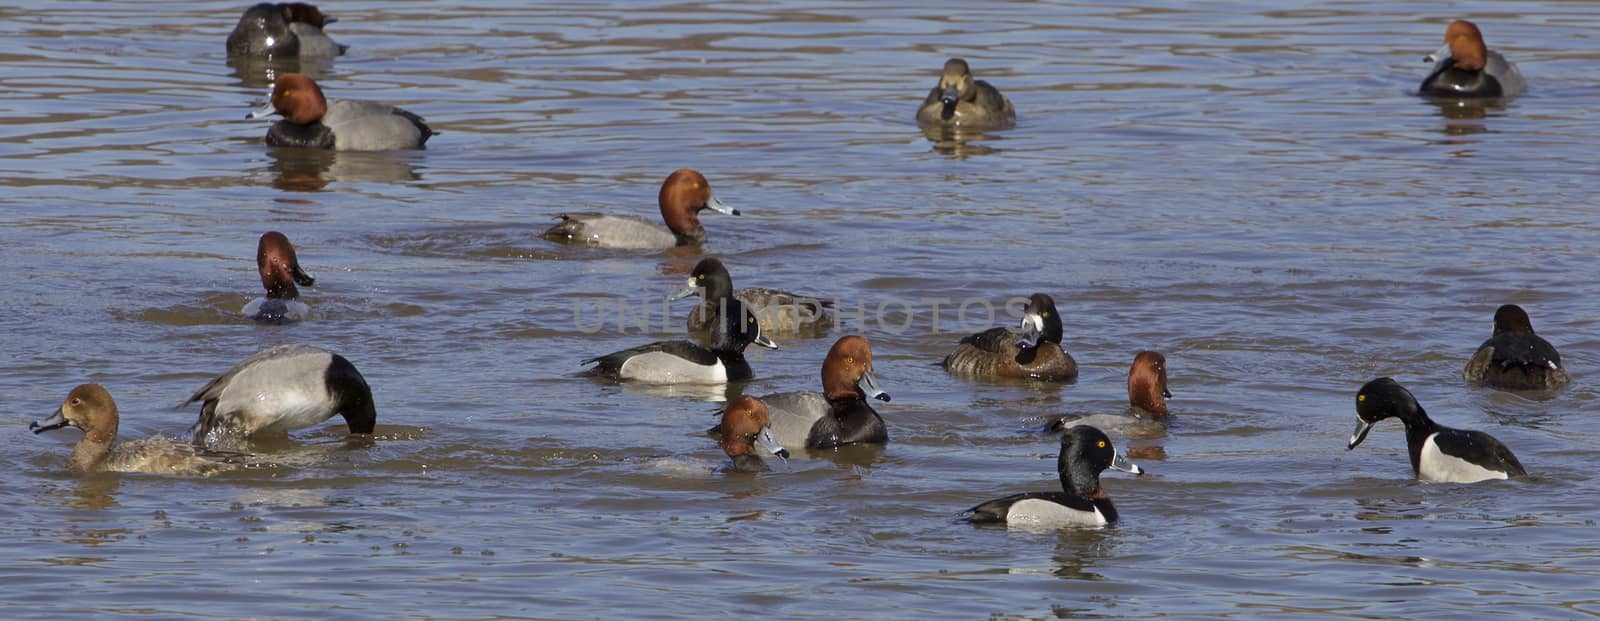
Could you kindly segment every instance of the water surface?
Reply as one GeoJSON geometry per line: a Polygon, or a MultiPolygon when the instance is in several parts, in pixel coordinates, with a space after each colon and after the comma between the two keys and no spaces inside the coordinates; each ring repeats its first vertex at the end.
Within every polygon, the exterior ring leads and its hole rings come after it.
{"type": "MultiPolygon", "coordinates": [[[[96,0],[0,8],[0,269],[8,286],[0,308],[0,394],[7,397],[4,581],[7,619],[129,614],[161,618],[571,618],[730,615],[796,618],[1592,616],[1600,612],[1593,475],[1596,338],[1594,109],[1597,15],[1584,4],[1553,2],[1415,3],[840,3],[787,0],[764,4],[347,2],[324,6],[350,55],[309,70],[332,96],[403,103],[441,132],[422,153],[309,154],[263,148],[264,123],[243,121],[279,68],[230,66],[219,52],[243,4],[134,5],[96,0]],[[795,289],[839,300],[847,331],[871,338],[893,441],[753,477],[716,473],[724,458],[703,431],[724,391],[653,389],[584,378],[578,359],[680,334],[686,302],[661,310],[701,252],[628,252],[554,246],[536,237],[562,211],[653,214],[660,180],[684,165],[700,170],[742,217],[706,216],[709,244],[741,285],[795,289]],[[123,438],[181,434],[195,414],[172,408],[211,377],[260,348],[289,341],[327,346],[356,362],[377,393],[377,442],[347,446],[338,424],[260,448],[273,467],[205,479],[73,475],[62,468],[78,432],[26,433],[79,382],[103,382],[121,405],[123,438]],[[1106,475],[1124,522],[1104,531],[1010,531],[959,524],[957,512],[1000,494],[1055,487],[1055,440],[1035,432],[1049,416],[1122,413],[1127,365],[1141,348],[1165,352],[1171,373],[1171,428],[1112,433],[1153,476],[1106,475]],[[1399,378],[1443,424],[1486,430],[1513,447],[1532,478],[1467,486],[1412,482],[1398,422],[1384,422],[1358,451],[1345,452],[1357,387],[1380,374],[1399,378]],[[1082,377],[1067,386],[956,381],[934,365],[964,333],[990,327],[982,308],[1040,290],[1056,297],[1082,377]],[[1450,18],[1472,17],[1530,80],[1530,93],[1505,105],[1461,109],[1411,96],[1450,18]],[[1574,386],[1550,395],[1512,395],[1464,386],[1459,371],[1505,302],[1523,304],[1572,369],[1574,386]],[[931,140],[910,119],[949,55],[961,55],[1016,103],[1018,127],[960,141],[931,140]],[[318,285],[303,292],[315,319],[288,327],[253,326],[235,314],[257,291],[252,244],[267,229],[288,233],[318,285]]],[[[752,394],[815,388],[828,339],[785,339],[779,351],[753,353],[752,394]]]]}

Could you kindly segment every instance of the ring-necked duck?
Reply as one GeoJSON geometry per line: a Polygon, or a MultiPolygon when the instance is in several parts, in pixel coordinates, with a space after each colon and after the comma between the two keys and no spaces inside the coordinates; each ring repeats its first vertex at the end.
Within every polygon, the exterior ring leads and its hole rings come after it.
{"type": "Polygon", "coordinates": [[[966,511],[967,519],[975,523],[1005,523],[1011,525],[1056,526],[1102,526],[1118,521],[1118,512],[1100,484],[1099,474],[1109,468],[1140,475],[1144,469],[1131,463],[1113,447],[1108,437],[1097,428],[1085,425],[1070,428],[1062,435],[1057,467],[1063,491],[1021,493],[986,502],[966,511]]]}
{"type": "Polygon", "coordinates": [[[779,346],[763,335],[758,319],[742,302],[730,298],[727,302],[730,311],[713,333],[710,348],[688,340],[662,341],[584,360],[581,364],[598,363],[591,371],[602,376],[662,384],[702,384],[749,380],[754,374],[744,355],[744,350],[751,343],[776,350],[779,346]]]}
{"type": "Polygon", "coordinates": [[[716,301],[732,298],[742,301],[756,313],[765,334],[815,337],[824,335],[833,326],[833,316],[825,309],[832,304],[815,298],[764,288],[734,289],[729,272],[720,260],[708,257],[697,263],[684,288],[670,296],[669,301],[699,295],[703,300],[691,310],[687,322],[689,332],[696,334],[710,332],[723,307],[716,301]]]}
{"type": "Polygon", "coordinates": [[[1496,439],[1483,432],[1448,428],[1432,421],[1411,393],[1391,378],[1383,377],[1371,381],[1362,387],[1356,398],[1358,424],[1349,441],[1347,449],[1353,449],[1363,441],[1374,424],[1389,417],[1399,418],[1404,424],[1409,455],[1416,478],[1423,481],[1467,483],[1525,475],[1526,471],[1510,450],[1496,439]]]}

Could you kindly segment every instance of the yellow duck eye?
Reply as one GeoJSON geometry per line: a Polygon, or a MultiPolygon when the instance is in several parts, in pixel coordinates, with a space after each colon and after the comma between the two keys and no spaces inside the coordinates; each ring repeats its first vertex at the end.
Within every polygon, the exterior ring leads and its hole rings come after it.
{"type": "Polygon", "coordinates": [[[1358,403],[1363,402],[1367,399],[1365,394],[1358,394],[1358,398],[1357,396],[1358,403]]]}
{"type": "Polygon", "coordinates": [[[701,188],[701,184],[699,182],[695,182],[691,185],[692,189],[699,189],[701,188]]]}
{"type": "Polygon", "coordinates": [[[1047,311],[1045,311],[1041,313],[1041,317],[1047,317],[1051,314],[1047,311]]]}
{"type": "Polygon", "coordinates": [[[1100,448],[1106,448],[1107,444],[1107,442],[1103,440],[1099,440],[1101,441],[1097,441],[1097,447],[1100,448]]]}

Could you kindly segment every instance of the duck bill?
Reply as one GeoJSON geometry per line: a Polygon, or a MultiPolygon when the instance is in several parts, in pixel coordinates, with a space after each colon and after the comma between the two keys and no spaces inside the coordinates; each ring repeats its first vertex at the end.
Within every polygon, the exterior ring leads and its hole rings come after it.
{"type": "Polygon", "coordinates": [[[711,209],[719,213],[736,216],[740,215],[739,211],[723,202],[714,195],[711,195],[706,204],[706,208],[711,209]]]}
{"type": "Polygon", "coordinates": [[[1172,393],[1168,389],[1164,388],[1162,390],[1162,396],[1169,399],[1173,397],[1172,393]]]}
{"type": "Polygon", "coordinates": [[[886,402],[890,402],[891,396],[879,388],[871,371],[867,370],[862,375],[858,382],[858,386],[867,397],[874,398],[886,402]]]}
{"type": "Polygon", "coordinates": [[[770,427],[763,427],[756,437],[757,441],[766,449],[774,455],[783,460],[786,466],[790,454],[788,450],[780,445],[772,436],[770,427]]]}
{"type": "Polygon", "coordinates": [[[779,345],[764,335],[758,334],[752,342],[757,345],[770,349],[780,349],[779,345]]]}
{"type": "Polygon", "coordinates": [[[668,298],[669,302],[689,297],[704,297],[704,289],[696,285],[692,277],[686,281],[685,287],[671,294],[668,298]]]}
{"type": "Polygon", "coordinates": [[[50,417],[41,421],[35,421],[30,423],[29,428],[35,434],[62,428],[69,425],[69,421],[66,419],[62,410],[58,408],[50,417]]]}
{"type": "Polygon", "coordinates": [[[959,91],[957,85],[953,84],[942,89],[940,100],[943,105],[948,107],[956,104],[959,98],[959,91]]]}
{"type": "Polygon", "coordinates": [[[1042,334],[1043,328],[1043,318],[1035,313],[1028,313],[1023,316],[1020,326],[1020,339],[1018,344],[1030,347],[1036,346],[1039,338],[1042,334]]]}
{"type": "Polygon", "coordinates": [[[1366,437],[1374,423],[1358,418],[1358,423],[1356,428],[1349,440],[1347,450],[1355,449],[1366,437]]]}
{"type": "Polygon", "coordinates": [[[1434,53],[1425,56],[1424,61],[1428,63],[1435,63],[1447,60],[1451,57],[1451,45],[1447,42],[1434,53]]]}
{"type": "Polygon", "coordinates": [[[290,266],[290,272],[292,277],[296,283],[302,286],[314,286],[315,282],[314,276],[304,271],[296,264],[290,266]]]}
{"type": "Polygon", "coordinates": [[[248,113],[245,118],[248,120],[264,118],[277,113],[278,112],[270,101],[267,104],[248,113]]]}
{"type": "Polygon", "coordinates": [[[1114,456],[1109,468],[1137,475],[1142,475],[1145,471],[1139,466],[1131,462],[1119,451],[1114,453],[1114,456]]]}

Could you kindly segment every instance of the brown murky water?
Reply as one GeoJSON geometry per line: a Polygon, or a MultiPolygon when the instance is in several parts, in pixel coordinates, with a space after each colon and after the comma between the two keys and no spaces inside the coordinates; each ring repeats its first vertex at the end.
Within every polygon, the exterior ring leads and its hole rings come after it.
{"type": "MultiPolygon", "coordinates": [[[[1490,43],[1517,60],[1532,90],[1505,107],[1457,110],[1410,96],[1456,7],[1393,2],[1319,3],[828,3],[784,0],[761,5],[354,2],[324,5],[350,55],[312,70],[332,95],[405,104],[442,132],[423,153],[306,155],[263,148],[264,123],[242,121],[268,82],[260,68],[227,66],[220,51],[242,4],[147,5],[96,1],[0,8],[0,267],[7,293],[0,301],[0,392],[9,404],[3,481],[5,617],[613,618],[626,615],[821,618],[1424,616],[1578,617],[1598,614],[1592,370],[1600,364],[1594,110],[1599,14],[1583,3],[1498,1],[1472,5],[1490,43]],[[592,381],[577,360],[679,332],[688,304],[660,307],[700,255],[554,247],[536,236],[562,210],[652,213],[660,179],[683,165],[700,169],[742,217],[707,216],[708,252],[728,262],[736,283],[804,290],[841,301],[847,328],[872,339],[893,443],[754,477],[721,474],[718,448],[700,434],[723,391],[662,390],[592,381]],[[125,438],[179,434],[195,416],[172,407],[215,373],[269,344],[322,344],[357,363],[377,392],[380,441],[347,447],[337,426],[259,449],[276,467],[201,480],[145,476],[74,476],[62,468],[77,432],[27,433],[78,382],[103,382],[119,400],[125,438]],[[970,527],[953,519],[961,509],[1008,492],[1053,487],[1055,442],[1034,431],[1046,416],[1121,412],[1127,363],[1144,348],[1166,352],[1175,395],[1170,429],[1112,434],[1153,476],[1106,475],[1124,522],[1106,531],[1029,532],[970,527]],[[1414,483],[1396,422],[1384,423],[1360,450],[1345,452],[1356,388],[1376,375],[1396,375],[1442,423],[1489,431],[1515,449],[1534,477],[1469,486],[1414,483]],[[1042,386],[955,381],[933,364],[965,333],[989,326],[981,307],[1037,290],[1056,296],[1082,376],[1074,385],[1042,386]],[[1577,381],[1557,394],[1519,397],[1464,386],[1459,371],[1503,302],[1521,303],[1563,354],[1577,381]],[[930,140],[909,120],[946,56],[961,54],[1016,102],[1018,127],[963,142],[930,140]],[[305,293],[315,319],[288,327],[257,327],[234,315],[255,294],[254,239],[272,228],[289,234],[319,284],[305,293]]],[[[754,357],[753,394],[812,388],[829,339],[792,339],[754,357]]]]}

